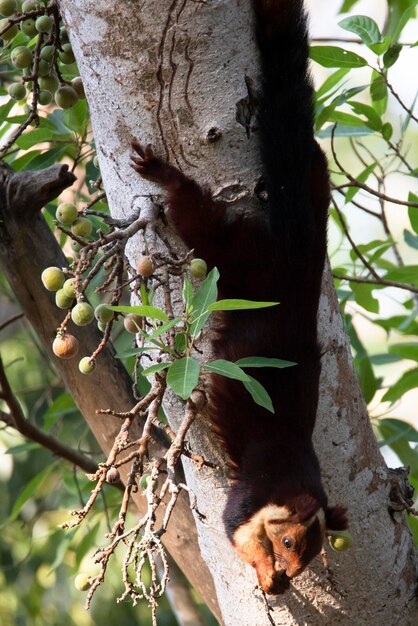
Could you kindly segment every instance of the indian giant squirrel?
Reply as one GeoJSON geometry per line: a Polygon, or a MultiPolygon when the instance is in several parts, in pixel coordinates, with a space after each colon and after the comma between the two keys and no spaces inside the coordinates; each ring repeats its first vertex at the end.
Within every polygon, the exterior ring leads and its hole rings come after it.
{"type": "Polygon", "coordinates": [[[133,167],[144,178],[159,184],[166,190],[168,217],[187,246],[220,272],[219,297],[275,301],[281,303],[276,308],[220,313],[212,349],[216,357],[232,361],[255,355],[285,359],[296,362],[295,366],[284,369],[266,368],[249,371],[269,391],[275,411],[274,415],[252,402],[241,383],[218,375],[211,376],[210,413],[213,426],[226,452],[231,470],[232,483],[223,517],[227,535],[242,559],[255,567],[260,585],[267,593],[280,594],[320,551],[327,530],[343,530],[348,526],[344,507],[329,507],[312,441],[318,401],[321,354],[317,336],[317,314],[326,249],[326,234],[329,197],[329,180],[325,156],[315,140],[313,130],[313,89],[308,70],[308,43],[307,20],[302,0],[253,0],[256,39],[260,55],[261,86],[257,101],[258,136],[267,196],[256,216],[230,216],[225,202],[213,199],[209,191],[171,165],[154,155],[153,148],[133,140],[133,167]]]}

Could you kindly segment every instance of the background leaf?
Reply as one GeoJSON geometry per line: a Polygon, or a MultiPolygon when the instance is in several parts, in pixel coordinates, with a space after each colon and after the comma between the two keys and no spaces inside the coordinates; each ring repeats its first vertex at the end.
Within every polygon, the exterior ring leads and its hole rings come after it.
{"type": "Polygon", "coordinates": [[[310,51],[310,58],[325,67],[355,68],[359,67],[363,67],[367,65],[367,61],[362,57],[353,52],[344,49],[336,46],[311,46],[310,51]]]}

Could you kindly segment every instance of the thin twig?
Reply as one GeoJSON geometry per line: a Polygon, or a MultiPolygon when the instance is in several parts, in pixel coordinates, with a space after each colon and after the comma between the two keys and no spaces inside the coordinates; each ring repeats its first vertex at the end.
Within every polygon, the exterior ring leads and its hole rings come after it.
{"type": "Polygon", "coordinates": [[[1,357],[0,358],[0,396],[6,403],[10,413],[0,412],[0,420],[17,431],[26,438],[39,444],[50,451],[57,456],[62,458],[90,473],[96,472],[98,467],[94,461],[80,452],[64,444],[52,436],[44,432],[27,420],[24,415],[20,405],[17,399],[13,393],[7,378],[1,357]]]}
{"type": "Polygon", "coordinates": [[[415,294],[416,292],[418,295],[418,288],[412,286],[407,284],[391,281],[381,278],[375,280],[371,279],[333,273],[334,279],[345,280],[351,282],[361,283],[365,284],[387,286],[398,288],[403,290],[407,290],[415,294]]]}

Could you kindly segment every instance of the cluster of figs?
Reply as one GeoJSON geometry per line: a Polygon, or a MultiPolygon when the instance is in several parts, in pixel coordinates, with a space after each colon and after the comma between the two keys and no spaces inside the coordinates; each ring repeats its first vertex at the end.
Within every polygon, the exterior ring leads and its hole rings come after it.
{"type": "MultiPolygon", "coordinates": [[[[86,326],[96,321],[100,331],[104,331],[107,324],[114,319],[115,313],[109,306],[103,303],[99,304],[94,308],[87,302],[77,288],[77,279],[72,271],[54,266],[50,266],[43,270],[41,277],[42,283],[47,290],[55,293],[55,304],[59,309],[70,310],[71,320],[77,326],[86,326]]],[[[69,202],[63,202],[58,205],[55,216],[57,221],[66,228],[78,239],[71,240],[71,247],[77,255],[82,247],[81,240],[86,245],[93,230],[93,224],[89,219],[79,214],[76,206],[69,202]]],[[[60,358],[67,359],[75,357],[79,351],[79,343],[75,336],[69,333],[64,329],[60,329],[54,339],[52,347],[54,354],[60,358]]],[[[145,279],[150,278],[155,270],[152,258],[148,255],[142,255],[139,260],[137,266],[137,273],[145,279]]],[[[127,332],[135,334],[143,325],[143,317],[129,312],[123,316],[124,327],[127,332]]],[[[193,277],[201,279],[205,277],[207,272],[207,266],[204,259],[191,259],[189,266],[190,273],[193,277]]],[[[79,370],[84,374],[91,374],[96,369],[96,360],[88,355],[79,360],[79,370]]]]}
{"type": "Polygon", "coordinates": [[[16,79],[8,87],[9,96],[16,101],[24,101],[31,91],[36,97],[36,103],[47,106],[53,102],[59,107],[65,109],[72,107],[81,99],[85,98],[83,85],[80,76],[75,76],[70,80],[64,79],[63,74],[75,75],[75,59],[67,31],[57,13],[55,3],[38,0],[0,0],[0,37],[4,47],[10,50],[10,62],[18,72],[16,79]]]}

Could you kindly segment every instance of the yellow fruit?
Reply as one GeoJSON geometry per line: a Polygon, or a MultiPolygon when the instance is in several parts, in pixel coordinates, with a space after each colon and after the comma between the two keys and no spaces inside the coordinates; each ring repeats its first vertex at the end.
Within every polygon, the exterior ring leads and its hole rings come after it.
{"type": "Polygon", "coordinates": [[[79,99],[85,99],[85,95],[84,88],[81,78],[79,76],[74,78],[73,78],[71,82],[72,86],[77,93],[79,99]]]}
{"type": "Polygon", "coordinates": [[[56,219],[63,224],[68,224],[68,225],[72,224],[77,220],[78,214],[76,206],[74,204],[67,202],[63,202],[58,205],[56,212],[56,219]]]}
{"type": "Polygon", "coordinates": [[[74,286],[75,282],[75,278],[70,278],[65,281],[62,288],[64,292],[68,297],[75,298],[76,295],[74,286]]]}
{"type": "Polygon", "coordinates": [[[71,317],[74,323],[79,326],[84,326],[89,324],[93,321],[94,317],[94,311],[91,305],[85,302],[80,302],[74,306],[71,312],[71,317]]]}
{"type": "Polygon", "coordinates": [[[139,332],[137,328],[142,328],[142,317],[138,315],[132,314],[127,314],[124,318],[124,325],[125,329],[127,332],[135,334],[139,332]]]}
{"type": "Polygon", "coordinates": [[[96,306],[94,314],[97,321],[101,322],[106,324],[107,323],[111,321],[114,317],[114,312],[108,308],[105,304],[98,304],[100,305],[96,306]]]}
{"type": "Polygon", "coordinates": [[[50,104],[52,101],[52,94],[50,91],[46,90],[40,90],[38,101],[40,105],[44,106],[50,104]]]}
{"type": "Polygon", "coordinates": [[[41,90],[47,90],[51,92],[51,93],[55,93],[59,86],[59,80],[56,74],[52,74],[42,77],[40,77],[38,82],[41,90]]]}
{"type": "Polygon", "coordinates": [[[352,544],[352,537],[349,531],[344,530],[342,531],[333,531],[328,538],[331,548],[337,552],[344,551],[350,548],[352,544]]]}
{"type": "Polygon", "coordinates": [[[20,28],[23,33],[29,37],[34,37],[37,33],[37,32],[35,24],[35,20],[31,18],[28,18],[20,23],[20,28]]]}
{"type": "Polygon", "coordinates": [[[145,474],[141,477],[140,482],[140,487],[145,490],[148,486],[151,480],[151,475],[149,474],[145,474]]]}
{"type": "Polygon", "coordinates": [[[8,17],[10,16],[18,10],[17,0],[0,0],[0,14],[8,17]]]}
{"type": "Polygon", "coordinates": [[[93,227],[91,221],[83,217],[79,217],[74,221],[72,225],[71,230],[73,234],[79,237],[87,237],[91,234],[93,227]]]}
{"type": "Polygon", "coordinates": [[[62,309],[67,309],[72,306],[75,297],[67,295],[67,294],[62,287],[61,289],[60,289],[56,292],[55,299],[56,306],[62,309]]]}
{"type": "Polygon", "coordinates": [[[42,282],[46,288],[50,291],[57,291],[62,288],[65,280],[65,276],[64,272],[60,269],[52,266],[47,268],[42,272],[41,277],[42,282]]]}
{"type": "Polygon", "coordinates": [[[18,101],[24,99],[26,95],[26,89],[24,85],[20,83],[14,83],[9,86],[8,91],[9,94],[11,98],[18,101]]]}
{"type": "Polygon", "coordinates": [[[91,373],[95,370],[96,366],[96,361],[91,359],[90,357],[86,356],[81,359],[79,363],[79,369],[81,373],[86,374],[86,375],[91,373]]]}
{"type": "Polygon", "coordinates": [[[42,15],[37,18],[35,22],[36,30],[40,33],[48,33],[52,31],[53,26],[53,22],[52,18],[47,15],[42,15]]]}
{"type": "Polygon", "coordinates": [[[137,267],[137,272],[144,277],[149,277],[153,274],[154,270],[152,260],[150,256],[142,256],[138,262],[137,267]]]}
{"type": "Polygon", "coordinates": [[[114,483],[120,480],[120,474],[117,468],[113,467],[111,467],[107,472],[106,477],[106,481],[109,483],[114,483]]]}
{"type": "Polygon", "coordinates": [[[31,65],[33,56],[31,51],[28,47],[24,46],[18,46],[12,50],[11,57],[11,61],[13,65],[17,68],[22,69],[27,67],[31,65]]]}
{"type": "MultiPolygon", "coordinates": [[[[14,23],[8,30],[1,35],[1,39],[5,41],[9,41],[15,37],[18,31],[18,26],[14,23]]],[[[0,31],[7,27],[9,23],[9,19],[8,18],[4,18],[0,20],[0,31]]]]}
{"type": "Polygon", "coordinates": [[[59,51],[58,54],[60,60],[62,64],[67,65],[71,64],[75,62],[75,57],[70,43],[66,43],[62,44],[62,51],[59,51]]]}
{"type": "Polygon", "coordinates": [[[74,581],[75,588],[79,591],[87,591],[91,586],[92,582],[90,577],[86,574],[81,574],[77,575],[74,581]]]}
{"type": "Polygon", "coordinates": [[[198,258],[191,260],[189,268],[191,275],[196,278],[202,279],[206,277],[207,273],[207,263],[203,259],[198,258]]]}
{"type": "Polygon", "coordinates": [[[57,105],[61,108],[65,109],[73,107],[77,103],[78,99],[77,93],[74,88],[67,85],[63,85],[57,90],[55,94],[55,101],[57,105]]]}
{"type": "Polygon", "coordinates": [[[67,359],[74,357],[77,353],[79,348],[79,344],[77,340],[74,336],[65,332],[58,335],[54,340],[52,346],[53,351],[56,356],[60,358],[67,359]]]}

